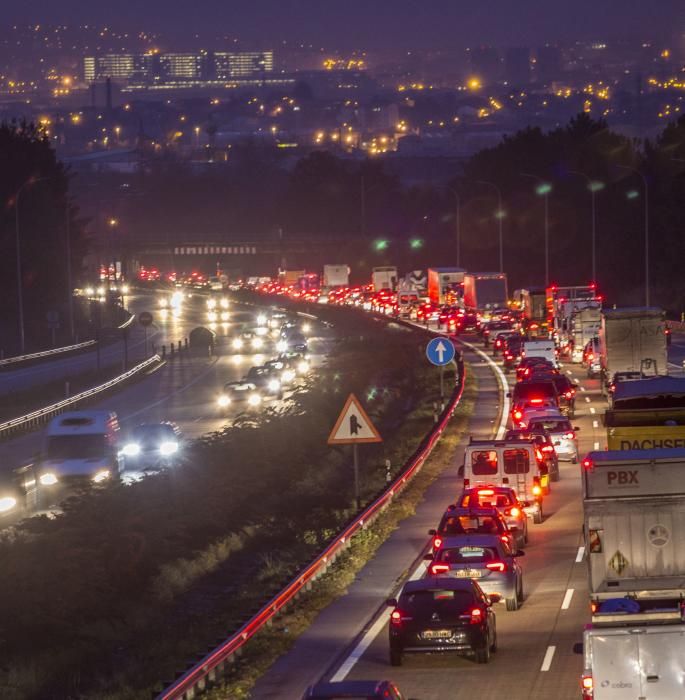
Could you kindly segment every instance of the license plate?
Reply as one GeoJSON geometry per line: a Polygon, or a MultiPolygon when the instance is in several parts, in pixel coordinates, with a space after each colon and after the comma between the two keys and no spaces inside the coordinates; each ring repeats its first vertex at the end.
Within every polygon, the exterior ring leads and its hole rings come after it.
{"type": "Polygon", "coordinates": [[[461,578],[479,578],[483,575],[481,570],[465,569],[456,571],[456,577],[461,578]]]}
{"type": "Polygon", "coordinates": [[[452,634],[451,630],[427,630],[422,632],[422,638],[427,640],[432,639],[447,639],[451,638],[452,634]]]}

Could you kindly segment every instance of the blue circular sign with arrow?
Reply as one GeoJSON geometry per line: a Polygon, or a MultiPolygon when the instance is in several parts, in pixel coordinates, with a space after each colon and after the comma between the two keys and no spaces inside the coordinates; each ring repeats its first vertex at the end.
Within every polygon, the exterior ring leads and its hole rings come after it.
{"type": "Polygon", "coordinates": [[[426,348],[426,355],[430,362],[438,366],[443,366],[448,364],[454,359],[456,351],[454,345],[449,339],[442,337],[436,337],[430,340],[426,348]]]}

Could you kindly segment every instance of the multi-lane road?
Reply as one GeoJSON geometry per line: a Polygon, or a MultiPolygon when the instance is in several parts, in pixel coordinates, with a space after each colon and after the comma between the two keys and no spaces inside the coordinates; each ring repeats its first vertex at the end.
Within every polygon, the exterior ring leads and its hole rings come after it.
{"type": "MultiPolygon", "coordinates": [[[[583,625],[589,621],[589,604],[582,534],[581,466],[561,462],[561,477],[545,500],[545,521],[540,525],[530,525],[530,541],[523,559],[525,604],[516,612],[507,612],[503,604],[496,605],[499,650],[488,665],[479,665],[469,658],[446,655],[406,655],[402,667],[390,667],[388,655],[388,608],[383,605],[386,598],[395,596],[405,579],[421,576],[426,568],[421,558],[428,548],[427,530],[436,526],[444,509],[462,489],[456,470],[463,460],[463,445],[459,447],[439,479],[431,485],[415,515],[406,519],[382,546],[373,560],[361,571],[345,595],[324,610],[290,650],[258,682],[251,697],[257,700],[299,698],[308,684],[321,679],[335,680],[392,679],[407,697],[423,700],[474,698],[481,700],[579,700],[580,690],[581,657],[573,653],[574,644],[582,640],[583,625]]],[[[505,377],[476,338],[464,337],[464,354],[478,380],[478,401],[467,434],[486,439],[502,433],[507,423],[506,394],[512,379],[505,377]]],[[[597,379],[589,379],[581,366],[567,363],[563,370],[580,381],[574,423],[578,428],[580,455],[594,449],[604,449],[607,443],[601,417],[606,407],[597,379]]],[[[681,366],[685,345],[683,336],[675,336],[670,353],[671,370],[681,366]]]]}

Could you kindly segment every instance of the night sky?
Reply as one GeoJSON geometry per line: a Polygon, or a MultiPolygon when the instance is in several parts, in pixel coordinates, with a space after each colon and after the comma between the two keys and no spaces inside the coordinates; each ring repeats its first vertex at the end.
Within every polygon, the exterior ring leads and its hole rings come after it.
{"type": "Polygon", "coordinates": [[[131,31],[142,29],[186,36],[193,31],[205,33],[224,33],[250,41],[305,40],[330,47],[367,48],[398,47],[461,47],[487,43],[500,46],[535,45],[548,41],[630,38],[655,38],[674,43],[685,33],[685,0],[343,0],[116,0],[33,0],[29,2],[3,3],[3,20],[26,22],[105,23],[131,31]]]}

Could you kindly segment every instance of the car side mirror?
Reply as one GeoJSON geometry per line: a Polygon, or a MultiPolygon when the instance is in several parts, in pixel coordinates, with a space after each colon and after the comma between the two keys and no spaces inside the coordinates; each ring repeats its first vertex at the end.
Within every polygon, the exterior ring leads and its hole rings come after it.
{"type": "Polygon", "coordinates": [[[584,643],[580,642],[579,643],[575,643],[573,646],[573,653],[576,654],[583,654],[583,644],[584,643]]]}
{"type": "Polygon", "coordinates": [[[428,531],[428,535],[431,536],[435,536],[437,533],[436,529],[429,529],[428,531]]]}
{"type": "Polygon", "coordinates": [[[498,603],[502,600],[502,596],[500,594],[496,593],[492,593],[487,596],[489,600],[490,604],[498,603]]]}
{"type": "Polygon", "coordinates": [[[581,428],[577,426],[574,426],[574,431],[579,432],[581,428]]]}
{"type": "Polygon", "coordinates": [[[525,551],[520,549],[514,553],[514,557],[521,557],[525,556],[525,551]]]}
{"type": "Polygon", "coordinates": [[[432,554],[425,554],[423,558],[424,561],[433,561],[433,557],[434,558],[432,554]]]}
{"type": "Polygon", "coordinates": [[[397,599],[395,598],[388,598],[386,601],[386,605],[389,607],[397,607],[397,599]]]}

